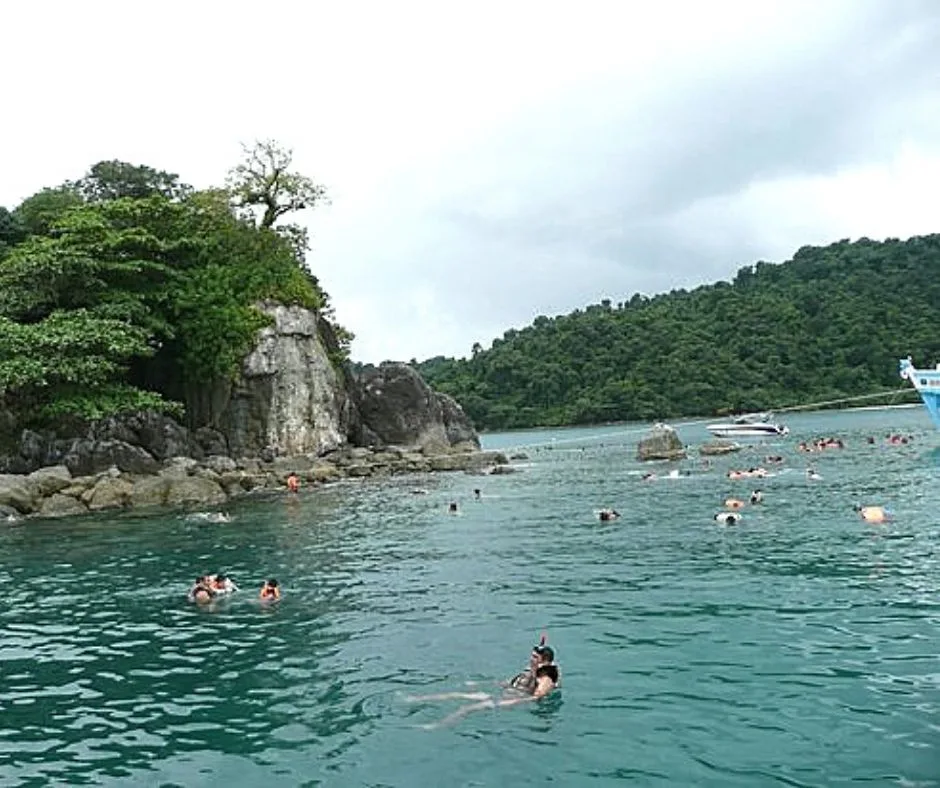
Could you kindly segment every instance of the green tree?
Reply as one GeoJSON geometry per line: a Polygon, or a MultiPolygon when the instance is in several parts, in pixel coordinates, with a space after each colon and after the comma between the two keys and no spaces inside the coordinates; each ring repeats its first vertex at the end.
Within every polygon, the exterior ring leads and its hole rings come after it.
{"type": "Polygon", "coordinates": [[[179,200],[191,193],[193,188],[180,182],[178,175],[155,169],[145,165],[135,165],[116,160],[98,162],[92,166],[88,174],[77,182],[68,185],[86,201],[97,202],[127,198],[145,198],[160,196],[173,200],[179,200]]]}
{"type": "Polygon", "coordinates": [[[315,207],[328,201],[326,187],[310,178],[292,171],[293,152],[272,140],[257,141],[252,147],[243,146],[244,160],[230,171],[226,184],[236,208],[245,209],[254,217],[254,208],[262,208],[262,213],[259,224],[260,228],[272,228],[279,219],[286,214],[315,207]]]}

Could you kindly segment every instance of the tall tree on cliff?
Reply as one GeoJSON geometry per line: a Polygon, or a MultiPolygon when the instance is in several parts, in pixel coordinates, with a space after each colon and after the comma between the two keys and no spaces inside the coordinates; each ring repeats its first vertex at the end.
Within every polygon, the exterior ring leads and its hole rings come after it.
{"type": "Polygon", "coordinates": [[[248,209],[254,217],[256,208],[264,209],[258,226],[262,228],[274,228],[275,223],[286,214],[315,207],[329,202],[326,187],[303,175],[291,171],[293,156],[292,150],[283,148],[273,140],[258,141],[252,146],[243,146],[245,159],[229,172],[226,185],[236,207],[240,209],[248,209]]]}
{"type": "Polygon", "coordinates": [[[278,224],[279,220],[289,214],[329,204],[328,192],[325,186],[311,178],[293,171],[293,151],[272,140],[260,140],[249,146],[243,144],[244,160],[229,171],[226,181],[226,187],[233,205],[242,217],[255,222],[259,230],[275,232],[290,243],[299,264],[313,287],[323,298],[322,314],[330,320],[343,360],[348,359],[349,350],[355,335],[336,321],[334,311],[315,274],[306,266],[306,256],[309,249],[309,235],[306,228],[296,223],[278,224]]]}

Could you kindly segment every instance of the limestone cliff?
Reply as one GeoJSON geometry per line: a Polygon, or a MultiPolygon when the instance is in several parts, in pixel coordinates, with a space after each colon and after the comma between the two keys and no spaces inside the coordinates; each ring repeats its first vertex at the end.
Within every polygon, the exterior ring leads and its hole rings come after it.
{"type": "Polygon", "coordinates": [[[322,454],[345,444],[350,417],[350,402],[344,377],[333,365],[321,334],[321,320],[315,312],[298,307],[265,302],[259,307],[274,320],[273,325],[260,331],[256,348],[244,359],[240,377],[232,387],[227,401],[213,421],[226,438],[231,456],[322,454]]]}

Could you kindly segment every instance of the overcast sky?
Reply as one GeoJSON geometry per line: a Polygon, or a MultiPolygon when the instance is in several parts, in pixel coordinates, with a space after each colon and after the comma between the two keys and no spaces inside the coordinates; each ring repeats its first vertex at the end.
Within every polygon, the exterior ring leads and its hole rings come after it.
{"type": "Polygon", "coordinates": [[[328,185],[334,202],[303,217],[314,235],[312,267],[333,300],[338,320],[357,335],[352,356],[360,362],[459,355],[541,315],[561,314],[605,298],[619,300],[730,278],[740,266],[760,260],[783,261],[801,246],[852,237],[898,237],[940,231],[940,7],[936,0],[723,0],[572,2],[253,2],[37,2],[5,6],[0,62],[4,75],[4,116],[0,128],[0,204],[11,208],[38,189],[80,176],[99,159],[117,159],[171,170],[198,188],[221,184],[244,142],[271,137],[294,149],[296,168],[328,185]]]}

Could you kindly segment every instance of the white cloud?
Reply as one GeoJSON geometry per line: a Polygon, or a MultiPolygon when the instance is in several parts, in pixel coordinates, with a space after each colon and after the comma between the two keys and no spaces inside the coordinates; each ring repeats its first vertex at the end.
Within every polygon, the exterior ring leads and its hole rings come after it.
{"type": "Polygon", "coordinates": [[[79,176],[97,160],[116,158],[175,171],[197,187],[219,184],[245,141],[272,136],[295,148],[297,167],[329,185],[335,203],[308,218],[314,234],[313,268],[332,297],[340,321],[357,334],[353,356],[366,361],[459,354],[539,315],[568,311],[592,301],[706,282],[759,258],[782,259],[803,244],[854,236],[902,236],[936,229],[930,209],[940,148],[939,9],[929,0],[803,2],[493,2],[460,5],[436,2],[166,2],[150,5],[90,1],[15,5],[6,10],[0,65],[6,73],[0,203],[10,206],[44,186],[79,176]]]}

